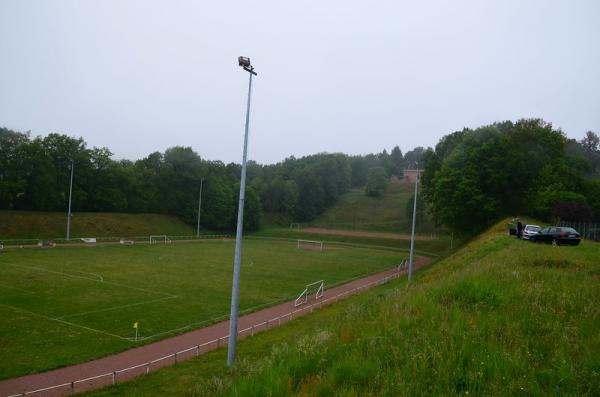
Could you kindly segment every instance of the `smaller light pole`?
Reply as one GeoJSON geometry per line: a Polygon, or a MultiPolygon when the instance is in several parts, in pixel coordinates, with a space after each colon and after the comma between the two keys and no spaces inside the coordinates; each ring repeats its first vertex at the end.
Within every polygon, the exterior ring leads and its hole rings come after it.
{"type": "Polygon", "coordinates": [[[417,205],[418,183],[419,179],[419,175],[418,162],[416,164],[416,172],[415,187],[413,207],[412,229],[411,236],[410,253],[409,257],[408,278],[409,282],[412,278],[414,247],[415,233],[416,217],[417,205]]]}
{"type": "Polygon", "coordinates": [[[230,367],[234,365],[236,352],[238,315],[239,293],[239,284],[241,263],[242,247],[243,219],[245,194],[247,150],[249,123],[250,104],[252,85],[252,77],[257,74],[250,62],[250,59],[246,57],[238,57],[239,66],[249,73],[249,80],[245,126],[242,166],[241,175],[239,197],[236,237],[233,277],[230,320],[229,329],[228,354],[227,363],[230,367]]]}
{"type": "Polygon", "coordinates": [[[75,160],[71,159],[71,165],[70,186],[69,194],[68,211],[67,224],[66,239],[70,241],[70,229],[71,215],[72,193],[73,182],[74,166],[74,161],[75,160]]]}
{"type": "Polygon", "coordinates": [[[198,216],[197,219],[197,237],[201,236],[200,235],[200,227],[201,211],[202,195],[202,191],[204,179],[203,177],[201,180],[199,196],[198,216]]]}

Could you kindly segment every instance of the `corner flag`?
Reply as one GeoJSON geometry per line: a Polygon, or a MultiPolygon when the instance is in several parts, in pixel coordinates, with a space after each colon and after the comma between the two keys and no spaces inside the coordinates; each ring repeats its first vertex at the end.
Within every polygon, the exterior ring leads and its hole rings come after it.
{"type": "Polygon", "coordinates": [[[137,329],[138,327],[138,322],[136,322],[133,324],[133,328],[137,329]]]}

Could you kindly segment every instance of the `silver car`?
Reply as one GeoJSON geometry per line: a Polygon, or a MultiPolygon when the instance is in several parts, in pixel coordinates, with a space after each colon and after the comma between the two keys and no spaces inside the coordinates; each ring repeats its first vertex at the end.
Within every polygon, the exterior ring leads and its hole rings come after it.
{"type": "Polygon", "coordinates": [[[534,235],[538,233],[541,229],[541,227],[537,225],[528,225],[530,224],[526,225],[525,226],[522,233],[522,237],[524,240],[528,240],[534,235]]]}

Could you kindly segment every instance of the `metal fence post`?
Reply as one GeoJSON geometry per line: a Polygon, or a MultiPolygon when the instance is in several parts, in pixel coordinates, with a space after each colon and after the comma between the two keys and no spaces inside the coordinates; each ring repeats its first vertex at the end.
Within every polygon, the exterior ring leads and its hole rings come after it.
{"type": "Polygon", "coordinates": [[[217,341],[217,350],[220,346],[220,338],[218,338],[217,341]]]}
{"type": "Polygon", "coordinates": [[[116,371],[113,371],[112,376],[112,385],[115,385],[116,383],[116,371]]]}
{"type": "Polygon", "coordinates": [[[254,336],[254,325],[252,325],[251,328],[251,336],[254,336]]]}
{"type": "Polygon", "coordinates": [[[281,317],[278,317],[278,326],[282,325],[281,324],[281,317]]]}
{"type": "Polygon", "coordinates": [[[177,351],[174,355],[174,359],[176,365],[178,361],[178,354],[177,351]]]}
{"type": "Polygon", "coordinates": [[[75,394],[74,393],[74,381],[72,381],[71,384],[71,395],[75,394]]]}
{"type": "Polygon", "coordinates": [[[196,348],[196,357],[200,356],[199,355],[199,345],[197,345],[196,348]]]}

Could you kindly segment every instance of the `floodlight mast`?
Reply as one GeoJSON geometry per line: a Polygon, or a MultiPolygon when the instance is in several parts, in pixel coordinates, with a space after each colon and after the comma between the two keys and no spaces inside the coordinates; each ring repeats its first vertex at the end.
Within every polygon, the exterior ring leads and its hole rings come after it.
{"type": "Polygon", "coordinates": [[[239,66],[249,73],[249,81],[247,101],[247,110],[246,115],[242,165],[240,186],[237,223],[234,263],[230,319],[228,349],[228,356],[227,360],[228,366],[232,366],[235,362],[238,322],[239,287],[242,247],[243,221],[245,193],[247,149],[248,141],[249,119],[252,84],[252,77],[257,75],[248,57],[238,57],[239,66]]]}
{"type": "Polygon", "coordinates": [[[419,175],[418,162],[415,163],[416,172],[415,187],[413,207],[412,229],[411,234],[410,253],[409,257],[408,278],[409,282],[412,278],[413,268],[414,240],[415,240],[416,210],[417,212],[417,199],[418,189],[419,175]]]}
{"type": "Polygon", "coordinates": [[[73,181],[74,165],[74,161],[75,160],[71,159],[71,164],[70,185],[69,196],[68,209],[67,226],[66,235],[66,239],[70,241],[70,231],[71,215],[72,193],[73,181]]]}
{"type": "Polygon", "coordinates": [[[201,214],[202,194],[202,190],[203,186],[204,178],[201,178],[201,182],[200,186],[199,197],[198,214],[197,219],[197,237],[201,236],[200,235],[200,226],[201,214]]]}

